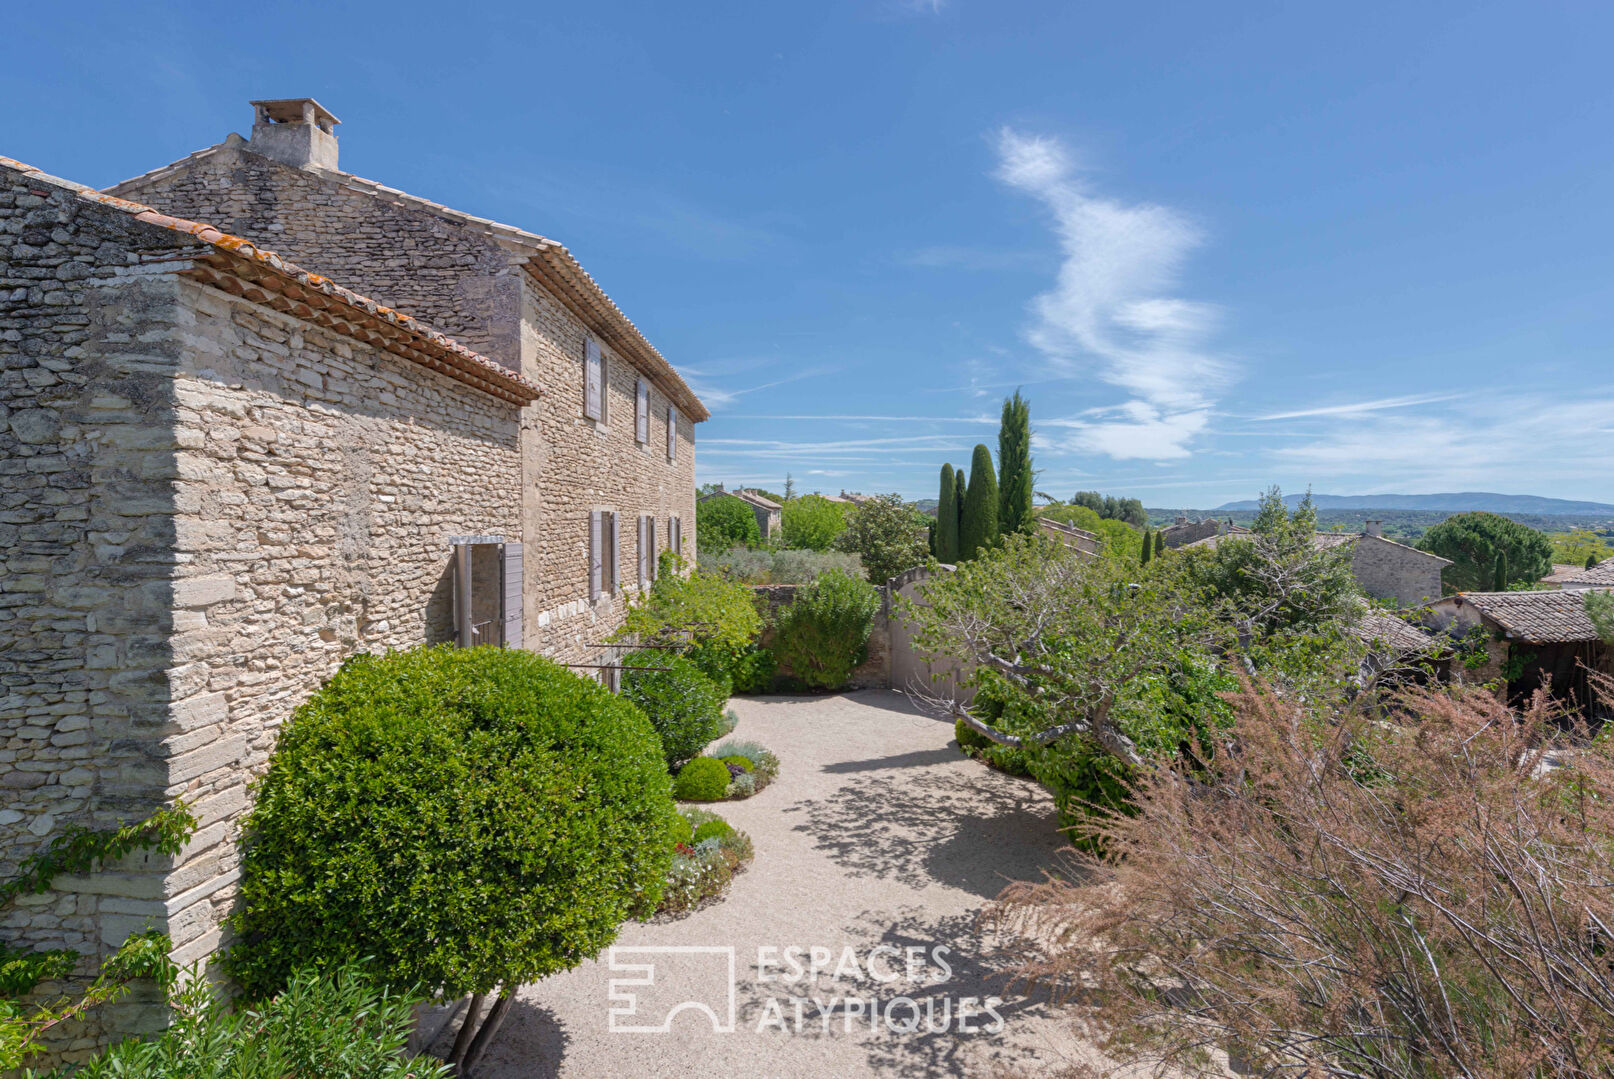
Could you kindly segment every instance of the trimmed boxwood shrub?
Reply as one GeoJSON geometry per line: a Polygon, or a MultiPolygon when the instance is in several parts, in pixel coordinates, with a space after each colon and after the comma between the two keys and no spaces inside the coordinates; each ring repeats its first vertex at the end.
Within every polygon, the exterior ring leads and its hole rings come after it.
{"type": "Polygon", "coordinates": [[[743,756],[735,754],[731,754],[719,758],[725,765],[740,768],[743,772],[748,773],[752,771],[754,766],[752,762],[747,758],[743,756]]]}
{"type": "Polygon", "coordinates": [[[774,650],[780,663],[788,666],[799,681],[813,688],[834,689],[844,685],[865,657],[874,617],[880,605],[879,592],[869,583],[832,570],[796,592],[793,604],[779,612],[774,650]]]}
{"type": "Polygon", "coordinates": [[[696,827],[693,833],[693,840],[695,844],[711,838],[725,838],[734,834],[734,828],[722,819],[714,819],[705,822],[696,827]]]}
{"type": "Polygon", "coordinates": [[[665,650],[646,650],[630,654],[624,662],[625,667],[655,668],[623,671],[621,696],[643,711],[660,737],[667,765],[671,768],[693,758],[708,744],[722,734],[726,694],[687,659],[665,650]]]}
{"type": "Polygon", "coordinates": [[[729,793],[730,797],[746,797],[765,788],[776,778],[780,764],[778,757],[754,741],[728,740],[713,748],[711,755],[726,763],[749,763],[748,774],[737,778],[729,793]]]}
{"type": "Polygon", "coordinates": [[[696,757],[684,765],[678,773],[674,785],[675,797],[681,801],[715,801],[724,799],[731,778],[728,768],[719,760],[709,757],[696,757]]]}
{"type": "Polygon", "coordinates": [[[237,938],[226,965],[252,997],[273,994],[295,970],[369,958],[385,985],[436,989],[451,997],[530,982],[593,958],[614,939],[621,921],[655,911],[673,852],[667,840],[676,816],[661,746],[644,713],[596,684],[528,651],[443,646],[349,659],[285,726],[246,823],[237,938]]]}

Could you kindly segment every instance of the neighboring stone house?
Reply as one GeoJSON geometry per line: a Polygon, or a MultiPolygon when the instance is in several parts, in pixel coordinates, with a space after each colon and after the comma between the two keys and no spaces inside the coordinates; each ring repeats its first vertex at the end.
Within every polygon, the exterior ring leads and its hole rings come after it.
{"type": "Polygon", "coordinates": [[[1582,590],[1609,587],[1614,587],[1614,557],[1598,563],[1589,569],[1582,569],[1575,573],[1558,577],[1556,582],[1559,588],[1566,590],[1582,590]]]}
{"type": "Polygon", "coordinates": [[[1159,530],[1167,548],[1179,548],[1191,543],[1220,534],[1224,529],[1222,522],[1214,518],[1207,518],[1191,520],[1188,516],[1179,513],[1174,523],[1159,530]]]}
{"type": "MultiPolygon", "coordinates": [[[[69,823],[97,828],[140,818],[181,795],[198,811],[201,828],[177,859],[144,855],[0,910],[0,941],[82,951],[84,974],[133,930],[167,931],[183,964],[213,952],[237,889],[236,825],[285,719],[349,655],[444,641],[504,643],[585,661],[617,623],[626,597],[654,574],[654,553],[670,543],[693,555],[693,427],[706,409],[559,245],[338,174],[326,113],[306,102],[263,106],[251,145],[236,138],[118,190],[143,192],[157,207],[113,197],[0,158],[0,757],[0,878],[69,823]],[[232,233],[245,225],[272,239],[280,255],[232,233]],[[299,168],[253,151],[307,151],[299,168]],[[296,263],[341,267],[341,285],[296,263]],[[475,351],[440,331],[446,325],[475,340],[475,351]],[[425,311],[421,321],[392,306],[405,301],[425,311]]],[[[110,1032],[131,1033],[154,1011],[138,997],[55,1030],[66,1060],[81,1057],[110,1032]]]]}
{"type": "Polygon", "coordinates": [[[1553,563],[1551,573],[1539,579],[1538,584],[1548,588],[1559,588],[1563,581],[1571,580],[1580,576],[1587,572],[1587,567],[1581,564],[1567,564],[1553,563]]]}
{"type": "Polygon", "coordinates": [[[720,483],[715,491],[701,497],[699,501],[707,501],[714,498],[733,497],[744,503],[753,513],[757,522],[761,539],[765,542],[778,535],[782,527],[782,506],[755,490],[741,488],[729,492],[720,483]]]}
{"type": "Polygon", "coordinates": [[[694,425],[710,415],[685,382],[561,245],[545,237],[453,209],[338,170],[334,117],[310,99],[258,102],[250,142],[232,134],[224,142],[109,189],[109,193],[146,202],[167,213],[207,220],[236,235],[265,237],[279,253],[405,311],[544,388],[544,397],[522,420],[523,639],[526,646],[572,661],[589,660],[597,642],[619,625],[627,595],[654,575],[657,554],[672,545],[694,563],[694,425]]]}
{"type": "Polygon", "coordinates": [[[1430,605],[1425,621],[1432,628],[1458,638],[1477,628],[1484,631],[1479,637],[1488,654],[1488,662],[1473,673],[1480,681],[1506,676],[1510,699],[1523,700],[1546,683],[1553,694],[1592,714],[1606,715],[1612,702],[1598,699],[1586,673],[1588,669],[1614,675],[1614,649],[1600,639],[1585,609],[1585,590],[1541,590],[1518,592],[1467,592],[1441,598],[1430,605]]]}
{"type": "MultiPolygon", "coordinates": [[[[1362,533],[1316,532],[1313,540],[1319,548],[1351,546],[1353,575],[1364,592],[1377,598],[1395,601],[1404,606],[1414,606],[1432,601],[1442,595],[1441,571],[1451,561],[1383,537],[1379,522],[1370,520],[1362,533]]],[[[1191,548],[1213,547],[1231,539],[1248,538],[1249,532],[1241,529],[1208,537],[1186,545],[1191,548]]]]}

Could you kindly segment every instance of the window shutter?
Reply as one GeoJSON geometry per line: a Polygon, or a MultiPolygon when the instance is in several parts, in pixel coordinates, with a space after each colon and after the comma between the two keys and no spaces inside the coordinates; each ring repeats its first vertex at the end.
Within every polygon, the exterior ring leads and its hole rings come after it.
{"type": "Polygon", "coordinates": [[[637,553],[638,565],[638,583],[641,590],[648,588],[649,578],[647,552],[648,548],[646,524],[648,519],[642,515],[638,519],[637,553]]]}
{"type": "Polygon", "coordinates": [[[668,462],[676,461],[677,429],[677,409],[669,403],[667,410],[667,445],[666,450],[668,462]]]}
{"type": "Polygon", "coordinates": [[[636,392],[636,441],[648,444],[650,406],[649,401],[649,388],[646,380],[640,377],[637,381],[636,392]]]}
{"type": "Polygon", "coordinates": [[[655,581],[657,567],[656,560],[656,517],[647,515],[646,520],[648,541],[647,548],[647,574],[650,581],[655,581]]]}
{"type": "Polygon", "coordinates": [[[518,648],[522,646],[523,558],[523,544],[507,542],[503,545],[501,555],[502,643],[505,647],[518,648]]]}
{"type": "Polygon", "coordinates": [[[682,553],[681,536],[681,523],[679,518],[675,516],[669,516],[668,549],[681,557],[682,553]]]}
{"type": "Polygon", "coordinates": [[[598,420],[602,419],[603,359],[597,342],[592,338],[586,338],[585,389],[584,413],[587,418],[598,420]]]}
{"type": "Polygon", "coordinates": [[[606,514],[606,541],[608,581],[608,590],[614,594],[620,587],[619,561],[618,514],[613,511],[606,514]]]}
{"type": "Polygon", "coordinates": [[[590,602],[598,601],[602,590],[603,547],[602,536],[602,511],[595,510],[590,512],[589,535],[589,592],[590,602]]]}

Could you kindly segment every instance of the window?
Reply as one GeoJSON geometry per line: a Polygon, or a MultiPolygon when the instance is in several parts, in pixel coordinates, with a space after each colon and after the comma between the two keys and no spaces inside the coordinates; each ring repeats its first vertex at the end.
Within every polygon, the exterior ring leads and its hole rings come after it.
{"type": "Polygon", "coordinates": [[[585,364],[584,413],[585,417],[601,422],[605,421],[605,361],[597,342],[591,337],[586,339],[585,348],[585,364]]]}
{"type": "Polygon", "coordinates": [[[636,383],[636,439],[639,443],[647,444],[649,440],[650,407],[648,382],[643,378],[639,378],[636,383]]]}
{"type": "Polygon", "coordinates": [[[642,591],[648,589],[655,576],[655,517],[642,514],[639,519],[638,564],[639,587],[642,591]]]}
{"type": "Polygon", "coordinates": [[[666,452],[668,461],[673,463],[676,459],[677,433],[677,424],[678,414],[676,408],[670,403],[667,408],[667,439],[666,452]]]}

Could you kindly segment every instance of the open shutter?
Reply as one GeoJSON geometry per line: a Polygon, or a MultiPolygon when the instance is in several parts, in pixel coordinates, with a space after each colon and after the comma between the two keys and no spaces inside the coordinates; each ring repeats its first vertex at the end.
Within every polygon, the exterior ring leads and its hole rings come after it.
{"type": "Polygon", "coordinates": [[[619,515],[613,511],[607,513],[605,522],[607,565],[607,589],[613,594],[620,589],[618,521],[619,515]]]}
{"type": "Polygon", "coordinates": [[[501,597],[502,643],[505,647],[518,648],[522,646],[523,544],[507,542],[501,548],[501,597]]]}
{"type": "Polygon", "coordinates": [[[597,341],[588,337],[585,347],[585,390],[584,413],[587,418],[598,420],[602,418],[603,359],[597,341]]]}
{"type": "Polygon", "coordinates": [[[642,515],[638,518],[638,527],[636,548],[637,552],[638,585],[641,590],[648,588],[649,576],[647,552],[648,548],[647,535],[647,518],[642,515]]]}
{"type": "Polygon", "coordinates": [[[668,521],[667,546],[676,555],[682,556],[680,521],[676,516],[670,516],[668,521]]]}
{"type": "Polygon", "coordinates": [[[595,510],[590,512],[589,535],[589,592],[590,602],[598,601],[602,590],[603,562],[602,511],[595,510]]]}
{"type": "Polygon", "coordinates": [[[646,517],[648,539],[647,552],[647,574],[650,581],[655,581],[657,567],[656,560],[656,519],[653,515],[646,517]]]}
{"type": "Polygon", "coordinates": [[[676,461],[677,429],[677,411],[675,407],[669,404],[667,411],[667,444],[666,451],[668,462],[676,461]]]}
{"type": "Polygon", "coordinates": [[[641,377],[637,380],[636,391],[636,440],[640,443],[648,444],[650,407],[648,382],[641,377]]]}

